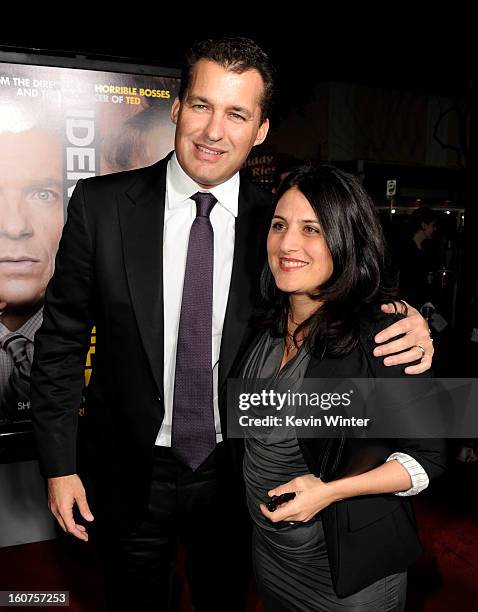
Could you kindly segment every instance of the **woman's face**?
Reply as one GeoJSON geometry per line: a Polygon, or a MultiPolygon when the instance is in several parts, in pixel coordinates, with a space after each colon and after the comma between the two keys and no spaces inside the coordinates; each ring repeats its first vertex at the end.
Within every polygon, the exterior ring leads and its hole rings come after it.
{"type": "Polygon", "coordinates": [[[300,295],[313,293],[331,277],[333,270],[333,261],[315,213],[305,196],[295,187],[288,190],[280,199],[277,205],[268,235],[267,246],[269,265],[277,286],[283,292],[300,295]]]}

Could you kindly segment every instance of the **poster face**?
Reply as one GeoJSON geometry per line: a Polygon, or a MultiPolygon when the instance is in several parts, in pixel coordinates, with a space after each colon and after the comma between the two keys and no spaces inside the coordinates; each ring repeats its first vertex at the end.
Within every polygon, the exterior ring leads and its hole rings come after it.
{"type": "MultiPolygon", "coordinates": [[[[179,78],[14,64],[0,63],[0,435],[27,428],[30,420],[29,380],[35,333],[41,323],[45,289],[54,271],[54,261],[67,211],[68,202],[78,179],[151,165],[174,148],[174,127],[168,115],[179,88],[179,78]]],[[[94,332],[87,365],[86,382],[94,353],[94,332]]]]}

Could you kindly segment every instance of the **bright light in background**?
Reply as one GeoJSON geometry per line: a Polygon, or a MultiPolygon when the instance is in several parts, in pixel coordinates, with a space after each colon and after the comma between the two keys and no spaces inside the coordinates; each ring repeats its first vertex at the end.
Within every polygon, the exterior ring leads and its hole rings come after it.
{"type": "Polygon", "coordinates": [[[8,96],[4,99],[0,99],[0,132],[18,133],[30,130],[36,128],[42,128],[51,129],[53,125],[57,125],[61,108],[61,91],[50,91],[47,98],[42,97],[35,99],[26,99],[18,97],[8,96]]]}
{"type": "Polygon", "coordinates": [[[36,121],[35,112],[28,114],[22,109],[12,104],[0,104],[0,132],[7,131],[15,133],[22,132],[31,129],[35,126],[36,121]]]}
{"type": "Polygon", "coordinates": [[[391,213],[394,214],[396,213],[396,209],[392,208],[394,209],[391,209],[391,213]]]}

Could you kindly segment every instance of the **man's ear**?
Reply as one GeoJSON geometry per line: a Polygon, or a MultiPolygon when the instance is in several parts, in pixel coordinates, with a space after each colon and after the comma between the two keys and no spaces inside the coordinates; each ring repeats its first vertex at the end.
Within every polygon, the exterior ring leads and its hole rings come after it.
{"type": "Polygon", "coordinates": [[[175,124],[177,124],[178,117],[181,103],[178,97],[176,97],[174,101],[172,106],[170,115],[171,121],[175,124]]]}
{"type": "Polygon", "coordinates": [[[259,128],[254,145],[255,146],[261,144],[265,139],[267,135],[269,128],[269,119],[266,118],[263,122],[259,128]]]}

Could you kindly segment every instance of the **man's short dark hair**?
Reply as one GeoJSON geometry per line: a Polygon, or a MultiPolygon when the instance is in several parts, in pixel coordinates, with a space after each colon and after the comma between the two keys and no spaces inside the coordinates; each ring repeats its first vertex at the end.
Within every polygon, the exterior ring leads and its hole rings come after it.
{"type": "Polygon", "coordinates": [[[438,213],[430,208],[425,206],[421,206],[413,211],[413,212],[410,216],[410,229],[412,236],[422,228],[422,224],[429,224],[434,221],[438,220],[438,213]]]}
{"type": "Polygon", "coordinates": [[[186,57],[186,61],[182,71],[181,82],[179,92],[179,100],[183,100],[189,87],[193,68],[199,60],[204,59],[216,62],[226,69],[240,74],[248,70],[257,70],[261,76],[263,83],[263,93],[259,102],[261,109],[261,123],[268,117],[270,113],[274,89],[274,71],[268,56],[253,40],[243,37],[232,37],[219,39],[207,39],[199,42],[192,46],[186,57]]]}

